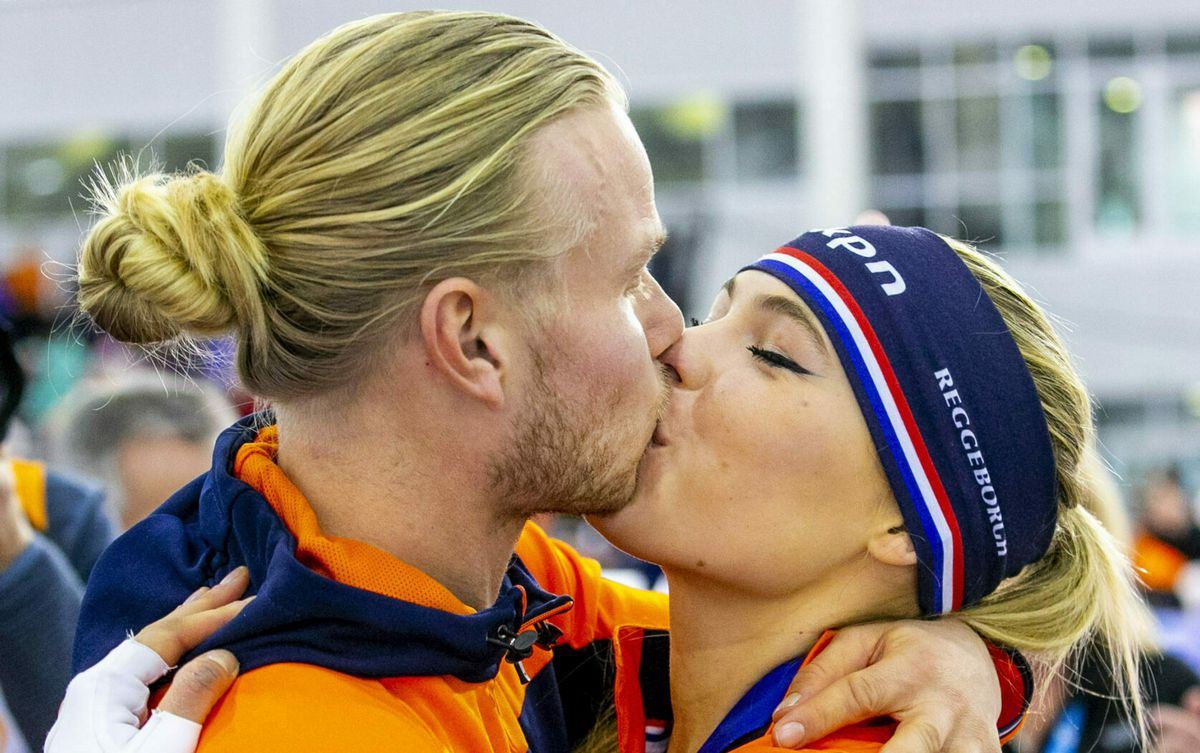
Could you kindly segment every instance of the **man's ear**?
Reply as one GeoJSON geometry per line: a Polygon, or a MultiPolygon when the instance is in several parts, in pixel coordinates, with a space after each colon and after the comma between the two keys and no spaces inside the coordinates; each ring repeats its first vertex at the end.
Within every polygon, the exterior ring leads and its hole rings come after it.
{"type": "Polygon", "coordinates": [[[504,330],[499,318],[501,311],[495,295],[469,279],[458,277],[441,281],[431,289],[424,299],[419,314],[420,332],[427,365],[454,387],[494,408],[502,406],[504,400],[503,373],[507,365],[504,330]]]}
{"type": "Polygon", "coordinates": [[[910,567],[917,564],[917,556],[910,537],[903,525],[896,525],[879,531],[869,539],[867,547],[870,555],[881,563],[897,567],[910,567]]]}

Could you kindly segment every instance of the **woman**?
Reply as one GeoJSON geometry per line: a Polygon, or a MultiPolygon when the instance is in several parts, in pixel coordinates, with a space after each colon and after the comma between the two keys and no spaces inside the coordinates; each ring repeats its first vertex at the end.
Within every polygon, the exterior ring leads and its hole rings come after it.
{"type": "MultiPolygon", "coordinates": [[[[631,553],[662,565],[671,588],[670,718],[631,691],[616,698],[622,750],[637,750],[642,724],[666,751],[712,751],[770,747],[772,712],[784,698],[788,678],[828,629],[869,620],[954,613],[984,636],[1036,658],[1047,675],[1089,637],[1101,646],[1121,697],[1133,699],[1134,719],[1141,719],[1136,666],[1141,611],[1121,549],[1087,509],[1095,489],[1086,464],[1093,431],[1086,393],[1045,315],[997,265],[965,245],[917,228],[861,227],[808,233],[737,274],[717,298],[707,323],[690,329],[662,359],[675,373],[671,407],[643,464],[635,504],[594,522],[606,536],[631,553]]],[[[876,748],[891,736],[890,724],[869,721],[823,742],[822,749],[876,748]]]]}

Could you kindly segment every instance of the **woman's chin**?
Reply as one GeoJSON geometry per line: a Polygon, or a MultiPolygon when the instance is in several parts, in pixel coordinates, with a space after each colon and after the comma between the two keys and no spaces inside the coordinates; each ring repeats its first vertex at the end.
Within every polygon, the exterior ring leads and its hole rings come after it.
{"type": "MultiPolygon", "coordinates": [[[[655,511],[660,506],[656,504],[653,496],[645,492],[639,478],[638,489],[631,502],[619,511],[607,514],[586,516],[587,522],[617,548],[632,554],[631,549],[641,549],[649,531],[662,523],[655,511]]],[[[633,554],[644,559],[644,554],[633,554]]]]}

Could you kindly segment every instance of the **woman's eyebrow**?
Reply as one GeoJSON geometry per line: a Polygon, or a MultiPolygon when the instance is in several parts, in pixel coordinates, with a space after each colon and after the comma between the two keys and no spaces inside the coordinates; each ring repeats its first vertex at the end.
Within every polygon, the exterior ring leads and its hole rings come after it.
{"type": "Polygon", "coordinates": [[[728,297],[732,298],[734,293],[736,276],[735,277],[731,277],[723,284],[722,289],[728,297]]]}
{"type": "Polygon", "coordinates": [[[771,295],[765,294],[757,297],[754,303],[757,308],[768,313],[782,315],[804,327],[813,341],[827,356],[828,354],[823,336],[823,330],[808,309],[796,301],[789,297],[781,295],[771,295]]]}

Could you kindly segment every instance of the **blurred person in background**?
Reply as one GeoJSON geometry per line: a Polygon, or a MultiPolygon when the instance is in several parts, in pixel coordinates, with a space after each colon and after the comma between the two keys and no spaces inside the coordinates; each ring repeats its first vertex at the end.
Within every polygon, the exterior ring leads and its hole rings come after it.
{"type": "MultiPolygon", "coordinates": [[[[1016,739],[1005,748],[1010,753],[1144,753],[1135,725],[1121,702],[1106,660],[1093,646],[1083,657],[1080,672],[1051,677],[1031,707],[1026,722],[1016,739]]],[[[1195,753],[1200,750],[1200,677],[1183,661],[1162,650],[1151,613],[1141,604],[1131,605],[1130,623],[1135,626],[1142,653],[1142,692],[1154,740],[1153,753],[1195,753]]],[[[1084,501],[1107,530],[1132,554],[1134,530],[1116,482],[1096,453],[1089,453],[1085,471],[1097,493],[1084,501]]]]}
{"type": "MultiPolygon", "coordinates": [[[[48,468],[42,463],[10,457],[0,453],[0,689],[18,729],[6,730],[11,745],[21,737],[32,748],[39,748],[54,720],[60,700],[70,676],[71,650],[85,582],[100,553],[112,539],[112,529],[105,513],[103,493],[99,487],[48,468]]],[[[3,378],[3,406],[0,410],[0,431],[6,436],[24,391],[25,379],[6,329],[0,327],[0,368],[3,378]]]]}
{"type": "Polygon", "coordinates": [[[123,372],[109,371],[80,383],[53,412],[44,428],[48,460],[58,466],[104,481],[110,515],[121,530],[126,530],[144,518],[189,481],[205,472],[211,464],[213,444],[218,434],[239,417],[222,388],[203,378],[180,378],[144,369],[123,372]]]}
{"type": "Polygon", "coordinates": [[[1139,528],[1135,548],[1137,565],[1151,602],[1157,606],[1172,608],[1200,608],[1200,529],[1189,495],[1177,466],[1167,466],[1148,475],[1141,488],[1139,496],[1139,528]]]}
{"type": "Polygon", "coordinates": [[[90,334],[70,326],[71,316],[64,313],[73,309],[71,284],[60,284],[42,269],[49,257],[41,247],[29,245],[17,249],[0,276],[0,314],[10,322],[12,344],[22,364],[27,380],[19,416],[36,436],[43,418],[86,372],[94,354],[90,334]]]}

